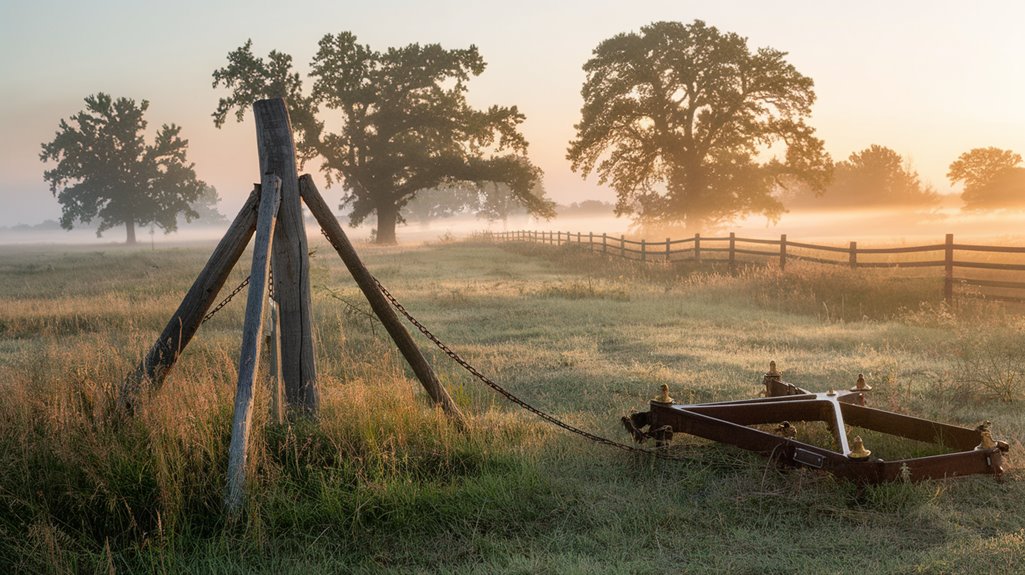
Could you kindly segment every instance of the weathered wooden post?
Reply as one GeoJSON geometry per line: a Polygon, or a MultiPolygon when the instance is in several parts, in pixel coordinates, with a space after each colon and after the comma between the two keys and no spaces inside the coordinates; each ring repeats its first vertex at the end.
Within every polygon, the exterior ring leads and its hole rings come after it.
{"type": "Polygon", "coordinates": [[[945,267],[944,298],[945,302],[949,307],[953,302],[953,277],[954,249],[953,234],[946,234],[945,243],[945,267]]]}
{"type": "Polygon", "coordinates": [[[857,268],[857,241],[851,241],[849,247],[849,264],[851,269],[853,270],[857,268]]]}
{"type": "Polygon", "coordinates": [[[641,262],[646,261],[646,239],[642,239],[641,242],[641,262]]]}
{"type": "Polygon", "coordinates": [[[729,270],[731,274],[735,274],[736,270],[736,258],[735,247],[736,239],[735,232],[731,232],[729,235],[729,249],[728,256],[729,266],[729,270]]]}
{"type": "Polygon", "coordinates": [[[589,238],[589,250],[592,254],[594,251],[593,232],[589,232],[588,236],[589,238]]]}
{"type": "Polygon", "coordinates": [[[432,368],[415,343],[378,286],[374,278],[363,264],[334,215],[323,199],[309,175],[304,175],[300,181],[301,194],[306,204],[367,299],[372,308],[421,383],[434,402],[442,407],[446,413],[462,426],[466,422],[458,407],[441,384],[432,368]]]}
{"type": "Polygon", "coordinates": [[[602,236],[602,254],[605,255],[607,254],[607,233],[603,233],[602,236]]]}
{"type": "Polygon", "coordinates": [[[625,234],[621,234],[620,239],[620,256],[621,258],[625,258],[625,234]]]}
{"type": "Polygon", "coordinates": [[[225,504],[230,514],[237,515],[244,499],[247,453],[254,395],[254,384],[258,371],[262,326],[270,266],[270,257],[277,214],[279,210],[281,180],[276,175],[268,174],[263,177],[260,206],[253,254],[239,362],[239,373],[235,399],[228,459],[227,487],[225,495],[225,504]]]}
{"type": "Polygon", "coordinates": [[[667,237],[665,241],[665,260],[668,264],[671,260],[671,238],[667,237]]]}
{"type": "Polygon", "coordinates": [[[144,383],[148,380],[153,387],[160,386],[184,349],[194,336],[234,266],[246,248],[255,230],[259,200],[259,185],[255,185],[253,191],[233,221],[160,335],[133,373],[128,376],[122,384],[117,403],[123,409],[130,412],[144,383]]]}
{"type": "Polygon", "coordinates": [[[779,262],[781,271],[785,271],[787,255],[787,235],[782,233],[780,241],[780,253],[779,262]]]}
{"type": "Polygon", "coordinates": [[[701,240],[700,233],[695,233],[694,238],[694,249],[695,259],[696,263],[701,264],[701,240]]]}
{"type": "Polygon", "coordinates": [[[260,170],[262,174],[276,174],[281,180],[281,198],[271,263],[275,284],[275,296],[280,307],[281,365],[287,403],[291,414],[300,415],[311,415],[317,412],[319,400],[317,387],[314,343],[312,339],[308,247],[299,193],[295,146],[289,118],[284,99],[277,98],[254,102],[253,109],[255,118],[260,170]]]}

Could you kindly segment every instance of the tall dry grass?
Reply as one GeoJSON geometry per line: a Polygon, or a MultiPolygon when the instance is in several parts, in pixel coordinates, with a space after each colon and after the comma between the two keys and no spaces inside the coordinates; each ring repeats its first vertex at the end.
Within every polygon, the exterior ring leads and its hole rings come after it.
{"type": "MultiPolygon", "coordinates": [[[[427,350],[442,379],[471,418],[469,433],[459,433],[425,399],[379,326],[356,308],[366,306],[341,265],[317,245],[311,271],[323,410],[317,421],[270,425],[265,390],[258,394],[245,514],[237,524],[224,523],[221,503],[243,305],[235,301],[202,328],[163,388],[145,396],[138,418],[119,421],[109,408],[113,391],[156,336],[208,253],[204,249],[0,251],[0,570],[7,572],[488,572],[712,572],[893,571],[901,566],[957,569],[1019,546],[1015,534],[1025,526],[1010,508],[1024,497],[1013,462],[1005,485],[983,479],[951,484],[890,486],[863,490],[815,473],[784,473],[745,453],[681,437],[674,448],[691,459],[674,465],[603,450],[549,429],[483,390],[436,351],[427,350]],[[839,552],[849,546],[879,549],[856,558],[839,552]],[[891,541],[896,528],[902,529],[903,543],[891,541]]],[[[1025,424],[1019,412],[1022,386],[1002,362],[1023,339],[1021,323],[992,307],[947,309],[935,304],[937,284],[863,279],[842,269],[750,267],[733,277],[721,269],[637,264],[538,246],[450,245],[363,251],[375,274],[458,351],[526,399],[576,424],[619,439],[618,416],[643,406],[660,383],[668,383],[683,402],[752,397],[765,362],[776,358],[793,382],[816,390],[864,371],[877,389],[874,404],[968,425],[989,417],[1018,450],[1025,424]],[[965,378],[987,372],[992,388],[965,378]]],[[[899,453],[904,446],[873,437],[874,448],[899,453]]]]}

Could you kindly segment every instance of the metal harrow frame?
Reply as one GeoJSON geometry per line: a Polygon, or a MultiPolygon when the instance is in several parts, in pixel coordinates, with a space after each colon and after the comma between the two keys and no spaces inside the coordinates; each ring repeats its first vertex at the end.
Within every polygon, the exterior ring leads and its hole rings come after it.
{"type": "Polygon", "coordinates": [[[973,474],[993,474],[999,478],[1003,471],[1002,462],[1009,445],[1003,441],[994,441],[986,423],[973,429],[923,419],[865,406],[865,395],[871,389],[860,375],[856,386],[847,391],[811,392],[784,381],[772,361],[769,372],[763,376],[764,396],[756,399],[685,405],[676,404],[669,395],[667,386],[663,385],[661,395],[651,400],[649,411],[636,413],[622,418],[623,424],[638,442],[653,437],[658,445],[666,445],[675,433],[685,433],[761,453],[785,465],[818,469],[861,483],[875,483],[897,480],[914,481],[955,477],[973,474]],[[861,437],[848,438],[847,425],[941,446],[951,451],[939,455],[893,460],[884,460],[873,456],[864,446],[861,437]],[[833,436],[835,450],[797,440],[795,429],[791,422],[825,422],[833,436]],[[775,432],[763,431],[750,425],[776,424],[775,432]]]}

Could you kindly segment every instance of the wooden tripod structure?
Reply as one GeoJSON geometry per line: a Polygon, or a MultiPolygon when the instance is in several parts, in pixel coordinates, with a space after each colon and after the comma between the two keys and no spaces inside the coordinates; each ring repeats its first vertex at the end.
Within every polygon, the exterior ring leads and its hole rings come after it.
{"type": "Polygon", "coordinates": [[[300,199],[306,204],[432,400],[461,426],[464,418],[363,263],[309,175],[297,176],[295,144],[284,99],[255,101],[254,106],[261,178],[161,334],[133,374],[124,381],[118,403],[130,413],[135,409],[142,386],[159,387],[193,336],[251,239],[254,247],[244,323],[228,465],[228,483],[224,501],[229,512],[238,513],[243,502],[249,432],[252,416],[254,385],[257,375],[270,272],[274,278],[273,321],[279,326],[270,344],[280,349],[272,377],[283,384],[286,406],[291,417],[315,416],[319,405],[314,344],[311,327],[308,247],[300,199]]]}

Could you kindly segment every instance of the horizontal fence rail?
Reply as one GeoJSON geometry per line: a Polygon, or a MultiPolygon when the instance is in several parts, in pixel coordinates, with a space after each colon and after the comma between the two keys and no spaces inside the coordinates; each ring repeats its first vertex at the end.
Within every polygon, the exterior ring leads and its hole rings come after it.
{"type": "MultiPolygon", "coordinates": [[[[552,231],[517,230],[492,233],[488,235],[498,241],[527,242],[557,246],[578,245],[593,253],[645,262],[708,262],[727,263],[732,274],[740,262],[736,256],[751,256],[778,262],[780,269],[785,270],[788,260],[843,266],[851,268],[889,268],[902,269],[944,267],[944,300],[952,305],[955,285],[1025,291],[1025,282],[955,277],[955,268],[1001,271],[1025,271],[1025,263],[1010,263],[957,260],[954,253],[1025,254],[1025,247],[1009,246],[992,246],[954,243],[953,234],[946,234],[945,243],[884,248],[859,248],[856,241],[851,241],[847,247],[789,241],[785,233],[778,239],[747,238],[735,236],[703,237],[698,233],[691,237],[677,239],[667,238],[663,241],[634,240],[622,235],[552,231]],[[861,261],[858,256],[900,255],[905,254],[937,254],[943,258],[917,261],[861,261]],[[847,255],[844,259],[797,253],[792,250],[840,256],[847,255]],[[776,248],[769,252],[767,245],[776,248]]],[[[1025,298],[985,294],[986,300],[1024,302],[1025,298]]],[[[979,294],[963,292],[967,297],[979,294]]]]}

